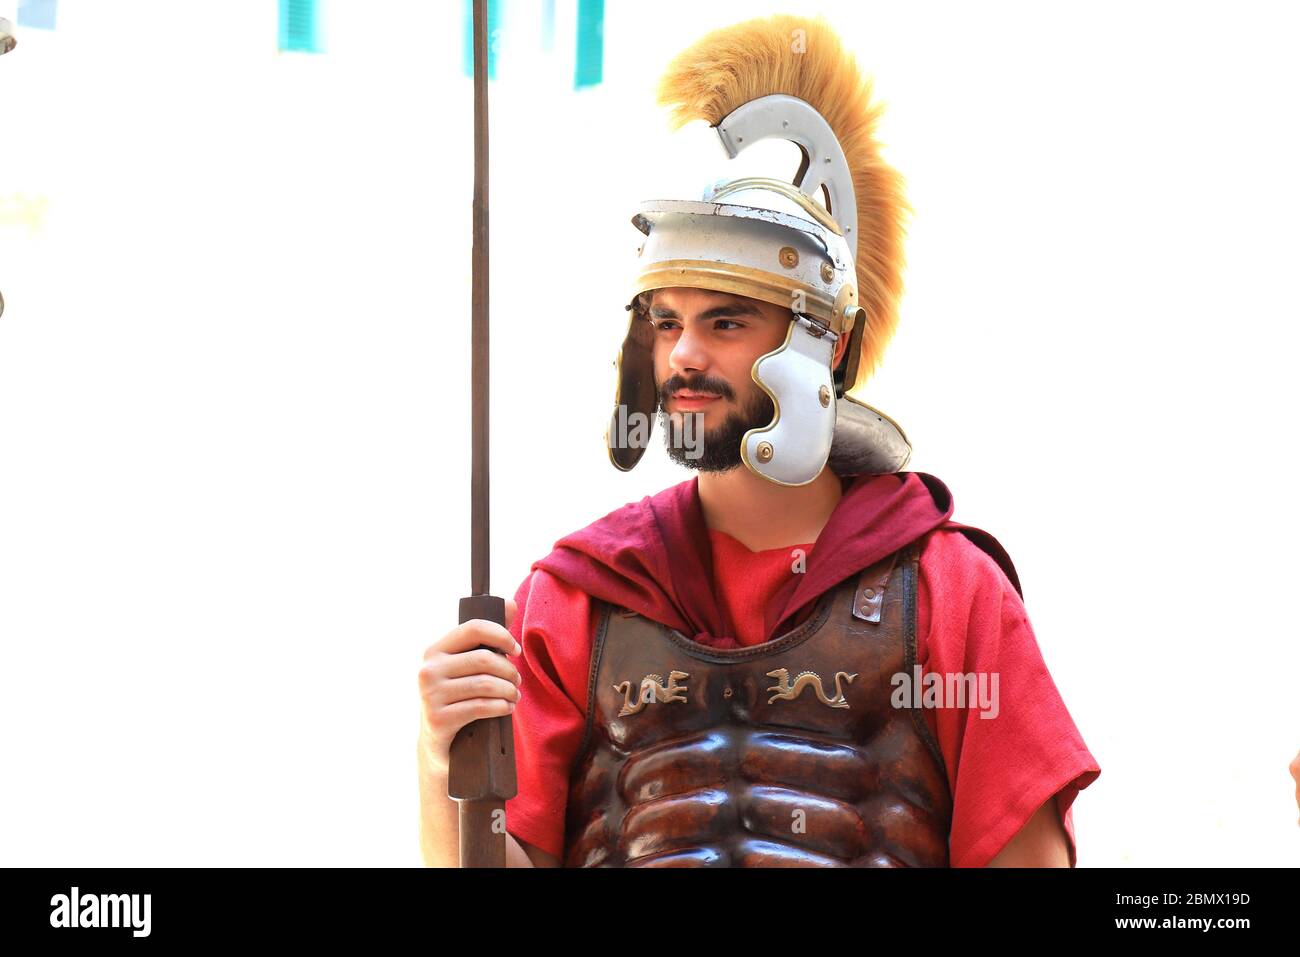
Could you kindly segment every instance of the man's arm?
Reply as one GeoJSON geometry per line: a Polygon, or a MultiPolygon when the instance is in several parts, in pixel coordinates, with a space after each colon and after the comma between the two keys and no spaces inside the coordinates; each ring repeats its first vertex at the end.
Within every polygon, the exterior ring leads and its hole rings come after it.
{"type": "Polygon", "coordinates": [[[1022,828],[989,863],[988,867],[1070,867],[1068,841],[1057,810],[1056,796],[1054,795],[1035,812],[1022,828]]]}
{"type": "Polygon", "coordinates": [[[530,844],[515,839],[513,835],[507,834],[508,847],[507,852],[508,866],[552,867],[557,868],[562,866],[560,859],[530,844]],[[521,861],[511,861],[511,854],[525,858],[521,861]]]}

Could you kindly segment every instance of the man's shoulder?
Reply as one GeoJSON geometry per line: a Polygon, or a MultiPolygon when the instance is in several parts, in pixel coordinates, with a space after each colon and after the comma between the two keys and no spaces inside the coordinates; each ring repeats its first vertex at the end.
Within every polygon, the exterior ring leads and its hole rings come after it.
{"type": "Polygon", "coordinates": [[[1009,554],[997,538],[985,530],[961,523],[948,521],[925,534],[920,541],[920,571],[929,580],[939,579],[962,582],[968,587],[974,588],[994,586],[1002,590],[1010,590],[1023,600],[1023,594],[1017,572],[1009,554]]]}
{"type": "Polygon", "coordinates": [[[555,601],[560,601],[568,605],[593,601],[592,597],[581,588],[551,573],[544,568],[534,565],[519,587],[519,594],[529,606],[537,606],[555,601]]]}

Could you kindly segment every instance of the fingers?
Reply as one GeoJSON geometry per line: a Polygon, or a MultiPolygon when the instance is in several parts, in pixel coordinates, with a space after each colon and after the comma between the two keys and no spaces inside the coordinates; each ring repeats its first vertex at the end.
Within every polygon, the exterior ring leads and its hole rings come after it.
{"type": "MultiPolygon", "coordinates": [[[[440,652],[450,654],[456,654],[483,646],[487,646],[507,655],[516,655],[520,653],[521,648],[505,627],[497,623],[481,619],[471,619],[453,628],[425,650],[424,656],[425,660],[440,652]]],[[[510,617],[509,605],[506,616],[510,617]]]]}
{"type": "MultiPolygon", "coordinates": [[[[458,625],[425,649],[419,679],[425,724],[432,741],[448,743],[462,727],[476,720],[511,714],[520,698],[521,673],[507,657],[523,651],[504,625],[482,619],[472,619],[458,625]]],[[[504,599],[505,622],[512,623],[517,613],[516,602],[504,599]]]]}
{"type": "Polygon", "coordinates": [[[464,724],[484,716],[492,717],[510,713],[521,697],[521,675],[512,663],[496,652],[479,648],[454,654],[436,653],[423,663],[419,673],[419,690],[427,724],[435,739],[444,740],[455,734],[464,724]],[[498,700],[502,705],[490,704],[498,700]]]}
{"type": "Polygon", "coordinates": [[[456,703],[477,699],[499,699],[516,704],[520,698],[520,690],[513,682],[493,675],[475,674],[443,680],[430,689],[427,696],[434,707],[445,708],[456,703]]]}
{"type": "Polygon", "coordinates": [[[453,703],[439,709],[428,721],[428,733],[432,741],[441,742],[434,747],[439,753],[448,746],[462,727],[476,720],[495,718],[509,715],[515,710],[515,702],[500,698],[472,698],[453,703]]]}
{"type": "Polygon", "coordinates": [[[517,687],[522,680],[517,667],[503,655],[484,649],[476,649],[460,653],[441,657],[440,662],[432,669],[445,680],[478,674],[498,676],[517,687]]]}

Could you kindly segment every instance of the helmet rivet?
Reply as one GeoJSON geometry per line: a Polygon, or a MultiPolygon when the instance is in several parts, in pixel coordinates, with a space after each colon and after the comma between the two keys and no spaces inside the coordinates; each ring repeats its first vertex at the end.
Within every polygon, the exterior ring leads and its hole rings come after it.
{"type": "Polygon", "coordinates": [[[773,456],[774,451],[772,445],[768,442],[764,441],[759,443],[757,450],[757,456],[760,462],[765,463],[770,462],[773,456]]]}
{"type": "Polygon", "coordinates": [[[785,268],[791,269],[798,265],[799,257],[797,252],[793,247],[787,246],[783,246],[779,251],[779,261],[785,268]]]}
{"type": "Polygon", "coordinates": [[[834,279],[834,266],[829,262],[823,262],[821,266],[821,276],[824,282],[829,283],[834,279]]]}
{"type": "Polygon", "coordinates": [[[823,384],[819,389],[818,395],[820,403],[824,407],[828,407],[830,400],[830,390],[823,384]]]}

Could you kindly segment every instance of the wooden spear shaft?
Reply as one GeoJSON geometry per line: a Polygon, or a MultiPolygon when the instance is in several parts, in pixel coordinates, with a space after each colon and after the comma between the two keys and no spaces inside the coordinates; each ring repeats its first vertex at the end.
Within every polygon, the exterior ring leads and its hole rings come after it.
{"type": "MultiPolygon", "coordinates": [[[[471,595],[459,600],[460,623],[479,618],[505,625],[504,599],[490,594],[489,449],[488,88],[487,0],[473,0],[474,123],[474,178],[472,268],[472,358],[471,595]]],[[[474,720],[461,729],[451,744],[448,785],[449,797],[457,801],[459,809],[459,850],[461,867],[505,867],[506,859],[505,800],[517,793],[511,716],[474,720]]]]}

